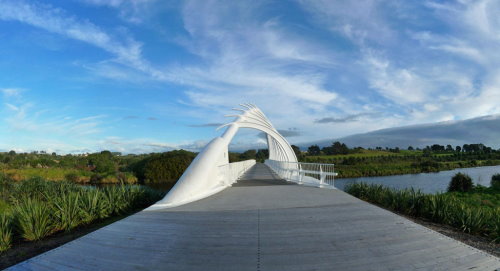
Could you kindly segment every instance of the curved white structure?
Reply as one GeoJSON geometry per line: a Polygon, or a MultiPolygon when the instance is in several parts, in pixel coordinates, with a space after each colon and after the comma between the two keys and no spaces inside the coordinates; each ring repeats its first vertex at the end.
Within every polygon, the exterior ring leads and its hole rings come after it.
{"type": "Polygon", "coordinates": [[[262,111],[252,104],[240,104],[245,109],[232,109],[242,112],[238,115],[230,115],[237,118],[232,122],[224,125],[218,128],[228,127],[223,135],[214,139],[206,145],[204,149],[198,154],[176,184],[164,198],[149,208],[150,210],[173,207],[184,204],[204,198],[214,194],[229,186],[256,161],[252,160],[242,162],[229,164],[228,155],[228,146],[239,128],[251,128],[259,130],[267,134],[267,139],[269,151],[269,159],[277,161],[297,162],[297,158],[293,150],[287,141],[272,125],[262,111]],[[227,169],[237,173],[227,174],[227,169]],[[227,176],[231,176],[229,181],[227,176]]]}

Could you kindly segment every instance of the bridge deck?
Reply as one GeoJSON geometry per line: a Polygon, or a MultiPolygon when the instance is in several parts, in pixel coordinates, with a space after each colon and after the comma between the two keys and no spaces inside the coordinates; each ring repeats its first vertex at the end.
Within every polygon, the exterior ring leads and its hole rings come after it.
{"type": "Polygon", "coordinates": [[[341,191],[292,185],[280,180],[264,165],[258,164],[253,168],[234,186],[206,199],[175,208],[157,211],[143,211],[13,267],[12,270],[431,270],[494,270],[500,267],[499,259],[444,236],[385,210],[359,200],[341,191]]]}

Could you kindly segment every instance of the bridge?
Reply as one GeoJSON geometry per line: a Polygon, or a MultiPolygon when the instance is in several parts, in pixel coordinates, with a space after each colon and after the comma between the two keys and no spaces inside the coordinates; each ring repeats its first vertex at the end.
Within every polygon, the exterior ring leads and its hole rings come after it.
{"type": "Polygon", "coordinates": [[[276,131],[262,112],[253,105],[244,105],[246,109],[230,123],[224,135],[213,140],[198,155],[171,191],[159,202],[147,209],[10,268],[9,270],[472,270],[494,270],[500,268],[500,259],[433,231],[388,211],[362,201],[334,188],[335,173],[332,165],[299,163],[288,142],[276,131]],[[270,156],[264,165],[253,160],[234,163],[228,163],[227,147],[238,128],[255,128],[267,133],[270,156]]]}

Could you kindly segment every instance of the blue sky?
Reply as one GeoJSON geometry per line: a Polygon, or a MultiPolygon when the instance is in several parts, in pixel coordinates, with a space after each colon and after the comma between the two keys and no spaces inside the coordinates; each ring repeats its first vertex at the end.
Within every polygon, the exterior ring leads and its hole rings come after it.
{"type": "MultiPolygon", "coordinates": [[[[349,1],[317,0],[299,1],[219,1],[91,0],[45,1],[0,0],[0,150],[82,152],[108,149],[130,153],[161,151],[178,148],[197,149],[219,133],[214,126],[229,121],[223,116],[240,103],[249,102],[259,106],[292,143],[334,138],[391,127],[445,121],[452,122],[487,115],[497,118],[500,111],[500,2],[491,0],[427,1],[383,1],[371,0],[349,1]]],[[[241,147],[262,146],[262,138],[255,132],[243,131],[233,143],[241,147]]]]}

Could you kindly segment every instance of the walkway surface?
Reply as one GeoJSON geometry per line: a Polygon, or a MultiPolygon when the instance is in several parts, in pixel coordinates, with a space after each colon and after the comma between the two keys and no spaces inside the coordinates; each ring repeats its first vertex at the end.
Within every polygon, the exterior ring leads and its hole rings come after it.
{"type": "Polygon", "coordinates": [[[144,211],[112,224],[53,250],[14,266],[10,270],[494,270],[500,268],[499,259],[435,232],[390,212],[359,200],[341,191],[292,185],[278,179],[265,165],[257,164],[235,185],[211,197],[176,208],[157,211],[144,211]]]}

